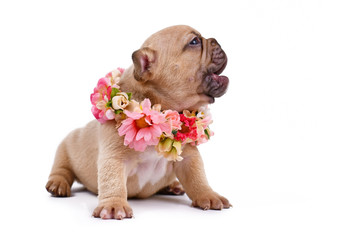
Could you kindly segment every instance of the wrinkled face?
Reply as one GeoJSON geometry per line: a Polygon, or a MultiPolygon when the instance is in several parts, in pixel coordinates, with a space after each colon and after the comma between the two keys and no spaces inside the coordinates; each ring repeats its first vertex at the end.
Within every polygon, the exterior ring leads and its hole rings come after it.
{"type": "Polygon", "coordinates": [[[198,109],[200,106],[215,102],[215,98],[220,97],[226,92],[229,81],[227,77],[218,75],[225,69],[227,62],[227,58],[225,53],[215,39],[211,38],[207,39],[203,38],[200,33],[188,26],[176,26],[167,28],[156,33],[146,40],[141,49],[133,54],[134,64],[135,68],[134,77],[156,95],[157,100],[163,107],[163,109],[173,109],[179,111],[186,109],[193,110],[198,109]]]}

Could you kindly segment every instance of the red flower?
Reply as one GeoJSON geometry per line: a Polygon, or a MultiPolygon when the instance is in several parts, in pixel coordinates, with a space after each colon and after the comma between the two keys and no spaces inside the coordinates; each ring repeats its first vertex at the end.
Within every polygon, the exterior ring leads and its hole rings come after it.
{"type": "Polygon", "coordinates": [[[197,133],[196,118],[194,117],[187,118],[184,114],[180,114],[180,120],[182,123],[181,128],[176,134],[174,137],[175,140],[183,142],[186,142],[187,139],[192,139],[190,140],[196,141],[197,139],[197,133]]]}

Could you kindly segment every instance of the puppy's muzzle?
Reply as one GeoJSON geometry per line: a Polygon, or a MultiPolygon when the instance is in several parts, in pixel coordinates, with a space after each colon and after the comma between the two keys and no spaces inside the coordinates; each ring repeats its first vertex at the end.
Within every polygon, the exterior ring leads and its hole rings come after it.
{"type": "Polygon", "coordinates": [[[216,40],[212,38],[208,39],[209,45],[208,45],[211,56],[211,62],[208,67],[207,72],[204,76],[203,81],[201,85],[203,92],[211,98],[213,103],[214,98],[220,97],[225,94],[229,83],[228,77],[224,76],[220,76],[226,67],[227,63],[227,58],[226,54],[216,40]]]}

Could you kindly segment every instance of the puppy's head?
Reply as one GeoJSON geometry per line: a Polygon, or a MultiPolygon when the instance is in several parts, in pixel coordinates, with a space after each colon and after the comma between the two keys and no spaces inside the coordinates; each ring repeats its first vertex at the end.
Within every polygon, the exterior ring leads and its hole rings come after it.
{"type": "Polygon", "coordinates": [[[227,62],[227,56],[218,43],[214,38],[207,39],[201,36],[199,32],[188,26],[174,26],[162,30],[154,34],[148,38],[140,49],[134,52],[132,56],[134,64],[134,77],[138,83],[142,85],[142,89],[145,89],[143,94],[148,97],[153,101],[162,105],[164,109],[171,109],[179,111],[186,109],[193,110],[198,109],[200,106],[215,102],[215,98],[222,96],[226,92],[229,81],[227,77],[219,75],[225,69],[227,62]]]}

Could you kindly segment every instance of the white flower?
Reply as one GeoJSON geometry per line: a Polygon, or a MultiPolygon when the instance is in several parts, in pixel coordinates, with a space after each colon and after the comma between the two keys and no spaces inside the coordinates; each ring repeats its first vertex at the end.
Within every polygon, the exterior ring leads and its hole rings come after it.
{"type": "Polygon", "coordinates": [[[128,106],[130,102],[129,102],[127,93],[123,92],[121,92],[116,95],[118,96],[114,96],[112,99],[112,105],[113,109],[117,110],[119,109],[123,110],[128,106]]]}
{"type": "Polygon", "coordinates": [[[209,108],[207,106],[203,106],[199,108],[197,116],[199,118],[205,118],[209,116],[211,117],[211,114],[209,108]]]}
{"type": "Polygon", "coordinates": [[[108,120],[111,120],[115,118],[115,116],[114,112],[110,109],[109,109],[107,110],[106,110],[105,114],[108,120]]]}
{"type": "Polygon", "coordinates": [[[110,82],[110,86],[117,88],[120,88],[116,85],[119,83],[120,79],[120,78],[122,74],[118,69],[115,69],[115,70],[108,74],[107,77],[108,78],[110,82]]]}
{"type": "Polygon", "coordinates": [[[117,69],[113,71],[112,74],[112,80],[113,84],[118,84],[120,80],[121,74],[121,72],[117,69]]]}
{"type": "Polygon", "coordinates": [[[100,110],[105,110],[106,108],[106,101],[103,100],[99,101],[97,104],[96,102],[96,107],[100,110]]]}
{"type": "Polygon", "coordinates": [[[112,71],[112,77],[114,78],[122,76],[121,75],[120,71],[118,69],[114,69],[116,70],[112,71]]]}

